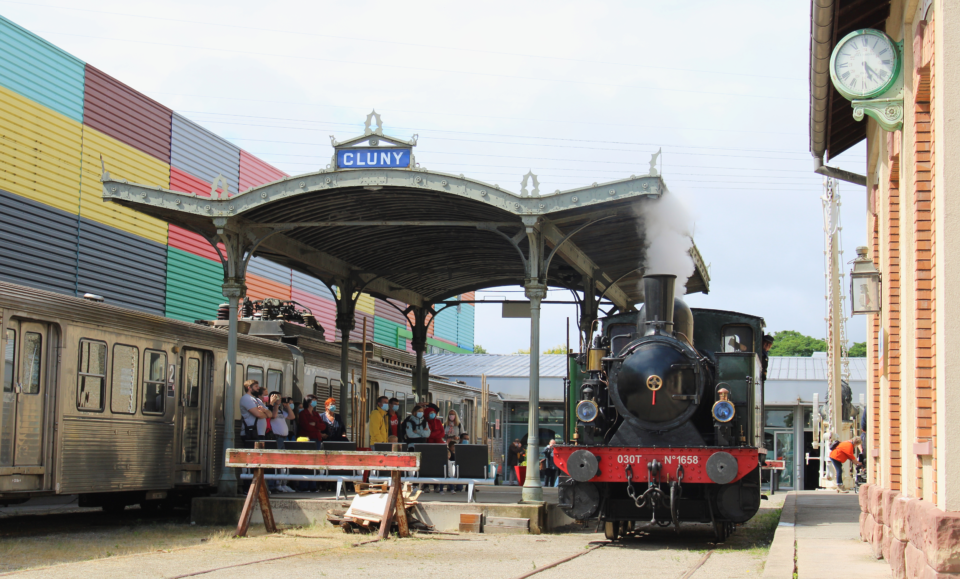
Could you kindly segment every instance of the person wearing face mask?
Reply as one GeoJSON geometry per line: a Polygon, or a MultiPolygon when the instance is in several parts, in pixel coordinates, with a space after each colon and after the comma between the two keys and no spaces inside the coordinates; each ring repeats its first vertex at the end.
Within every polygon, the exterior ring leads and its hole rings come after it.
{"type": "Polygon", "coordinates": [[[327,437],[324,439],[330,441],[349,441],[345,435],[345,427],[340,415],[336,413],[337,407],[335,403],[335,399],[331,397],[326,400],[324,404],[325,408],[325,412],[320,416],[321,421],[325,424],[327,437]]]}
{"type": "Polygon", "coordinates": [[[388,429],[388,443],[389,441],[389,437],[396,437],[399,441],[400,431],[400,424],[401,420],[398,413],[400,407],[398,398],[391,398],[389,401],[389,407],[388,416],[386,417],[388,429]]]}
{"type": "Polygon", "coordinates": [[[459,441],[464,432],[464,430],[461,424],[458,414],[455,409],[450,409],[447,414],[447,418],[444,427],[444,437],[446,441],[452,438],[459,441]]]}
{"type": "Polygon", "coordinates": [[[430,443],[434,443],[445,444],[444,431],[444,425],[443,421],[439,416],[439,407],[433,404],[428,404],[426,412],[427,414],[427,421],[430,432],[427,442],[430,443]]]}
{"type": "Polygon", "coordinates": [[[304,401],[304,408],[301,412],[298,418],[298,430],[300,435],[305,437],[312,441],[315,441],[317,449],[319,450],[321,441],[326,438],[326,424],[321,420],[321,416],[317,409],[317,400],[312,396],[308,396],[304,401]]]}
{"type": "Polygon", "coordinates": [[[404,435],[405,442],[409,445],[427,442],[430,432],[429,427],[426,423],[424,407],[418,404],[412,410],[410,415],[403,422],[404,435]]]}
{"type": "Polygon", "coordinates": [[[241,397],[240,404],[240,411],[242,422],[241,438],[246,442],[251,442],[259,439],[258,435],[257,424],[258,420],[270,418],[272,413],[268,411],[260,399],[260,384],[255,380],[247,380],[243,384],[245,394],[241,397]]]}
{"type": "Polygon", "coordinates": [[[389,435],[388,431],[387,418],[389,407],[389,402],[387,396],[381,396],[376,401],[375,407],[371,412],[369,416],[368,428],[369,434],[369,445],[372,449],[374,444],[381,443],[386,443],[389,435]]]}

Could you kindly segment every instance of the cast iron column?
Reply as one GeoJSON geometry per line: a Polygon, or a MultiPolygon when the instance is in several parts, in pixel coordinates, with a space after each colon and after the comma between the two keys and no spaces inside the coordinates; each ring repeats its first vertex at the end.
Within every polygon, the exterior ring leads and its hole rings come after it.
{"type": "MultiPolygon", "coordinates": [[[[236,386],[241,377],[237,376],[238,308],[240,298],[245,295],[245,284],[241,281],[231,280],[223,284],[222,289],[223,296],[228,298],[229,306],[228,331],[228,370],[226,374],[226,385],[224,397],[224,454],[219,460],[225,460],[226,450],[235,447],[235,428],[236,386]]],[[[233,470],[223,467],[221,471],[220,478],[218,482],[218,496],[237,496],[237,483],[236,474],[233,470]]]]}
{"type": "Polygon", "coordinates": [[[428,325],[426,321],[428,312],[428,308],[418,307],[413,307],[414,320],[411,326],[411,331],[412,335],[411,344],[416,354],[416,363],[413,375],[413,389],[417,398],[417,402],[421,402],[426,390],[423,383],[424,354],[426,345],[428,325]]]}
{"type": "Polygon", "coordinates": [[[546,286],[535,282],[527,284],[525,293],[530,300],[531,326],[530,349],[530,374],[528,428],[528,440],[526,477],[522,491],[522,498],[523,502],[542,501],[543,497],[539,467],[539,395],[540,311],[541,301],[546,295],[546,286]]]}

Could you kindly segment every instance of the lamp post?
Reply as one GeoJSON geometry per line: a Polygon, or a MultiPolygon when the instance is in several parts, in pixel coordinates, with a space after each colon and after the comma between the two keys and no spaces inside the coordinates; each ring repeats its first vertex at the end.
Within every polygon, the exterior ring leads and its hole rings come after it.
{"type": "Polygon", "coordinates": [[[880,289],[881,277],[872,260],[867,257],[868,247],[857,247],[857,259],[853,261],[854,266],[850,276],[850,287],[852,315],[876,313],[880,313],[880,289]]]}

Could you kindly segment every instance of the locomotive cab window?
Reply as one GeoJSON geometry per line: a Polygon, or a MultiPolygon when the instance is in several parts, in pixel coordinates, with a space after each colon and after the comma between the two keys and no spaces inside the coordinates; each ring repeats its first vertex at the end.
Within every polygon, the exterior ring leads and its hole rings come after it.
{"type": "Polygon", "coordinates": [[[103,412],[104,407],[103,402],[105,390],[107,345],[103,342],[84,339],[80,340],[80,350],[78,372],[77,403],[78,410],[103,412]]]}
{"type": "Polygon", "coordinates": [[[136,414],[136,387],[138,371],[139,353],[138,347],[116,344],[113,349],[113,362],[111,378],[111,402],[110,409],[112,414],[136,414]]]}
{"type": "Polygon", "coordinates": [[[144,356],[144,372],[143,379],[144,385],[142,407],[142,414],[163,414],[165,407],[166,363],[166,353],[153,350],[146,350],[144,356]]]}
{"type": "Polygon", "coordinates": [[[252,366],[248,366],[247,369],[246,380],[255,380],[260,384],[265,386],[264,379],[264,372],[262,367],[252,366]]]}
{"type": "Polygon", "coordinates": [[[753,352],[753,331],[749,326],[732,325],[730,326],[725,326],[722,331],[723,353],[746,352],[753,352]]]}
{"type": "Polygon", "coordinates": [[[4,357],[3,380],[3,392],[12,392],[14,381],[14,364],[16,349],[16,343],[17,335],[15,330],[11,329],[7,329],[5,333],[4,357]]]}

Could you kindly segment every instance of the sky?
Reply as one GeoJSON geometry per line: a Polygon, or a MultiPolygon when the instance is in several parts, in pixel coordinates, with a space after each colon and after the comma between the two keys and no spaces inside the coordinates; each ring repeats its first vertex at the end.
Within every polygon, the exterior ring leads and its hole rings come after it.
{"type": "MultiPolygon", "coordinates": [[[[668,188],[689,209],[691,230],[711,276],[711,293],[686,296],[690,306],[740,311],[765,317],[768,332],[794,330],[817,337],[825,337],[822,177],[814,173],[808,143],[809,1],[803,0],[729,2],[486,2],[480,3],[353,1],[268,2],[199,0],[155,2],[38,0],[31,2],[0,0],[0,14],[291,174],[314,172],[331,162],[330,134],[341,140],[360,134],[367,114],[374,108],[381,114],[385,133],[404,138],[419,134],[416,160],[427,169],[465,175],[519,193],[521,177],[531,169],[539,178],[541,192],[570,189],[647,173],[650,156],[661,149],[660,169],[668,188]]],[[[477,305],[475,341],[492,353],[511,353],[529,346],[529,319],[501,319],[499,304],[477,305]]],[[[841,182],[844,263],[854,260],[856,245],[867,245],[865,188],[841,182]]],[[[542,348],[563,344],[569,316],[572,344],[576,344],[576,310],[571,305],[545,305],[541,327],[542,348]]],[[[862,174],[866,172],[863,142],[829,163],[862,174]]],[[[478,297],[522,299],[521,287],[483,291],[478,297]]],[[[865,340],[865,319],[848,320],[847,334],[853,342],[865,340]]],[[[548,299],[570,299],[569,291],[551,291],[548,299]]]]}

